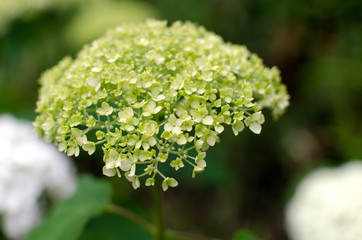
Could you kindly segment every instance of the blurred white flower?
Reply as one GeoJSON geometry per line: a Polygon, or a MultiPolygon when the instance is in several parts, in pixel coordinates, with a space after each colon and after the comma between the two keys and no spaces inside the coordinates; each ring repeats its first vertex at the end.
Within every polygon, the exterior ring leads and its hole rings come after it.
{"type": "Polygon", "coordinates": [[[340,167],[336,168],[324,168],[316,170],[311,173],[304,178],[297,188],[295,194],[287,206],[286,211],[286,229],[291,240],[362,240],[362,161],[352,161],[340,167]]]}
{"type": "Polygon", "coordinates": [[[39,198],[44,192],[54,201],[68,197],[74,192],[76,185],[76,178],[75,169],[70,160],[53,146],[38,139],[30,122],[18,120],[9,115],[0,115],[0,215],[3,215],[2,223],[4,232],[9,238],[16,239],[21,239],[37,224],[41,221],[42,215],[42,209],[38,202],[39,198]]]}

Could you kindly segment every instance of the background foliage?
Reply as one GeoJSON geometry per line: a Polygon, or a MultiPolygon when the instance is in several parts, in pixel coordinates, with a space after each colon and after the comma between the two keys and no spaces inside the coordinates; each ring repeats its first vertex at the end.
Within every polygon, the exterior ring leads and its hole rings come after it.
{"type": "MultiPolygon", "coordinates": [[[[362,110],[362,3],[358,0],[343,1],[339,0],[280,1],[260,0],[142,0],[153,10],[144,17],[151,16],[172,22],[176,20],[191,20],[222,36],[224,40],[244,45],[264,59],[267,66],[277,65],[281,70],[283,80],[291,96],[291,105],[286,114],[277,122],[273,122],[269,114],[260,136],[246,131],[234,138],[231,130],[223,132],[221,143],[209,151],[207,159],[208,166],[203,174],[191,180],[188,169],[179,171],[179,187],[166,192],[164,197],[166,224],[170,228],[228,239],[232,237],[235,230],[245,228],[257,233],[263,239],[287,240],[283,225],[283,209],[297,181],[309,170],[321,165],[336,165],[351,159],[362,159],[362,110]]],[[[65,55],[75,55],[83,38],[78,39],[72,22],[88,2],[85,0],[66,8],[53,8],[32,12],[9,21],[6,29],[0,34],[0,112],[8,112],[33,121],[38,86],[37,81],[41,72],[57,63],[65,55]]],[[[125,179],[107,179],[112,185],[113,201],[139,213],[151,220],[151,199],[147,187],[134,191],[125,179]]],[[[115,220],[124,225],[129,233],[136,232],[137,228],[114,216],[105,214],[88,223],[81,239],[87,239],[94,234],[111,237],[122,235],[125,228],[114,229],[115,220]]],[[[80,172],[88,172],[100,177],[102,168],[101,155],[97,153],[90,158],[85,154],[75,161],[80,172]]]]}

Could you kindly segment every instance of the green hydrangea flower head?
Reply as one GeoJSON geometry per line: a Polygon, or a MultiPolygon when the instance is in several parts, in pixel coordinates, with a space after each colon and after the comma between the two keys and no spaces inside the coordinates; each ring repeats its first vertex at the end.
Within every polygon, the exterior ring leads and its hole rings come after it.
{"type": "Polygon", "coordinates": [[[242,46],[226,43],[217,35],[191,23],[176,22],[169,27],[165,21],[149,20],[143,23],[122,25],[107,32],[105,36],[84,47],[75,60],[67,57],[54,67],[43,74],[40,80],[41,88],[36,110],[39,114],[34,123],[39,135],[56,144],[60,150],[77,157],[81,148],[91,154],[99,147],[103,150],[104,174],[108,176],[123,175],[132,183],[134,188],[140,187],[140,178],[145,177],[145,185],[152,186],[156,175],[160,175],[164,180],[162,186],[164,190],[178,185],[177,180],[162,173],[162,166],[166,164],[177,170],[191,164],[193,171],[192,175],[202,172],[206,166],[206,150],[217,143],[225,126],[231,126],[235,136],[246,127],[256,134],[260,133],[264,118],[262,109],[269,108],[275,116],[279,116],[288,105],[289,97],[285,87],[281,82],[279,72],[276,68],[268,68],[263,65],[262,60],[242,46]]]}

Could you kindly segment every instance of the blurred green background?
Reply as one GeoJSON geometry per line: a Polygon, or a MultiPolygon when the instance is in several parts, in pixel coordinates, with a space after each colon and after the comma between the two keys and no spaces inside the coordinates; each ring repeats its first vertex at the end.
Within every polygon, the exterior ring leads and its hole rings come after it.
{"type": "MultiPolygon", "coordinates": [[[[282,78],[291,96],[291,104],[285,115],[277,121],[273,121],[270,115],[266,114],[267,120],[260,135],[256,135],[246,130],[235,138],[230,130],[224,132],[221,137],[222,142],[208,152],[206,171],[192,180],[189,169],[177,171],[180,186],[164,193],[164,204],[166,224],[169,228],[217,237],[224,239],[230,239],[234,231],[241,228],[247,228],[264,239],[288,240],[283,225],[284,206],[293,192],[293,187],[307,171],[322,165],[336,165],[352,159],[362,159],[362,2],[358,0],[297,0],[293,1],[251,0],[142,0],[135,1],[87,0],[69,1],[65,0],[0,0],[0,113],[12,113],[18,117],[33,120],[38,86],[37,80],[42,72],[55,64],[66,55],[76,56],[82,45],[101,35],[109,27],[128,21],[142,21],[147,18],[165,19],[170,23],[179,20],[195,22],[222,36],[225,41],[245,45],[262,58],[267,66],[276,66],[281,70],[282,78]]],[[[111,215],[104,215],[89,223],[82,239],[98,239],[89,236],[102,236],[106,239],[140,239],[138,227],[111,215]]],[[[113,200],[150,219],[152,203],[149,189],[144,187],[135,191],[125,179],[108,179],[113,185],[113,200]]],[[[80,172],[89,172],[101,177],[102,160],[101,152],[91,157],[82,154],[75,162],[80,172]]]]}

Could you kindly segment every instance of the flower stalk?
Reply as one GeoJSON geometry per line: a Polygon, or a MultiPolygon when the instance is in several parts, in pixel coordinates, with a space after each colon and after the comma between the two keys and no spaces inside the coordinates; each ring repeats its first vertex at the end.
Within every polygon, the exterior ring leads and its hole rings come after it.
{"type": "MultiPolygon", "coordinates": [[[[161,212],[158,211],[156,215],[156,209],[155,212],[155,218],[159,219],[161,216],[162,222],[161,220],[162,225],[154,226],[153,224],[132,212],[120,206],[114,205],[110,205],[106,206],[105,210],[107,211],[126,218],[132,221],[140,226],[150,233],[155,235],[155,239],[164,239],[167,237],[180,240],[220,240],[222,239],[204,236],[202,235],[185,232],[168,229],[165,228],[164,225],[162,209],[162,201],[159,201],[161,208],[160,207],[161,212]]],[[[159,196],[161,196],[162,192],[159,188],[158,192],[159,196]]]]}
{"type": "Polygon", "coordinates": [[[154,220],[155,224],[154,239],[157,240],[164,240],[165,238],[165,234],[164,219],[163,215],[162,198],[161,184],[161,180],[159,176],[155,176],[155,184],[152,189],[153,195],[153,200],[154,208],[153,206],[154,214],[154,220]]]}

